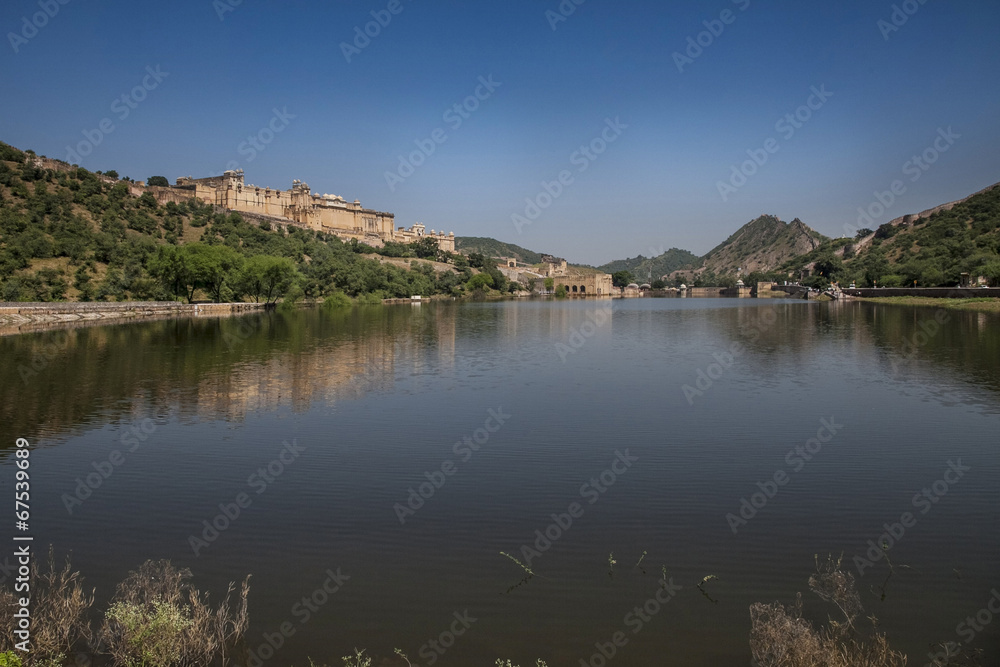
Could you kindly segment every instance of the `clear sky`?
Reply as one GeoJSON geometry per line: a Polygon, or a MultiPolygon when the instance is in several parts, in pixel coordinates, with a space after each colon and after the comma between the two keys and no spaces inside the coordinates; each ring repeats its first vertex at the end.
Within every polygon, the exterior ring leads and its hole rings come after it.
{"type": "Polygon", "coordinates": [[[142,180],[151,175],[202,177],[239,166],[250,183],[288,189],[293,178],[308,182],[315,193],[332,193],[396,215],[397,226],[418,222],[459,235],[489,236],[592,265],[680,246],[702,255],[750,219],[765,213],[802,221],[831,237],[857,226],[859,206],[879,212],[877,193],[898,189],[873,224],[964,196],[1000,180],[1000,2],[964,0],[861,1],[719,0],[692,2],[581,0],[436,1],[180,0],[159,3],[76,0],[6,0],[0,8],[0,79],[4,87],[0,139],[19,147],[142,180]],[[925,154],[934,164],[909,162],[925,154]]]}

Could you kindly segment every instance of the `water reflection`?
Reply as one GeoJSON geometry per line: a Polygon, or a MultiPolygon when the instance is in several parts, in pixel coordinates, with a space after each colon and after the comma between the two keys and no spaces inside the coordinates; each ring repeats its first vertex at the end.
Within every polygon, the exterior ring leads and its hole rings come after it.
{"type": "Polygon", "coordinates": [[[494,349],[517,348],[521,340],[549,346],[565,363],[594,341],[610,342],[617,321],[641,330],[650,338],[626,342],[652,346],[676,338],[713,342],[724,350],[739,342],[748,362],[766,379],[774,361],[805,368],[821,341],[836,344],[842,353],[865,358],[889,378],[917,384],[945,380],[970,382],[992,392],[1000,391],[1000,316],[994,314],[854,302],[824,304],[778,301],[700,310],[697,300],[670,303],[687,305],[663,310],[656,300],[479,304],[453,304],[261,313],[222,319],[183,319],[59,330],[0,338],[1,418],[11,433],[38,433],[56,439],[90,426],[133,421],[140,416],[173,414],[185,418],[244,420],[247,414],[287,407],[303,413],[315,402],[327,405],[390,389],[398,376],[453,373],[460,349],[465,367],[476,371],[476,361],[494,349]]]}
{"type": "Polygon", "coordinates": [[[489,664],[515,646],[522,665],[543,656],[552,664],[576,664],[668,575],[686,587],[615,664],[748,664],[747,609],[752,602],[792,598],[811,572],[814,554],[851,550],[879,533],[952,456],[965,456],[976,469],[891,554],[899,564],[884,601],[877,599],[882,569],[861,582],[869,605],[907,650],[946,636],[997,572],[995,416],[1000,362],[996,316],[957,312],[928,334],[936,310],[843,303],[636,299],[624,301],[457,303],[258,314],[232,319],[160,321],[0,338],[3,429],[50,445],[36,457],[39,539],[69,551],[92,585],[105,592],[147,557],[169,558],[207,578],[210,590],[250,572],[254,577],[251,614],[254,638],[278,628],[297,599],[315,588],[323,571],[342,566],[352,579],[323,610],[328,616],[301,629],[282,655],[282,665],[335,660],[356,645],[383,657],[401,645],[412,657],[454,612],[468,608],[480,620],[440,664],[489,664]],[[520,548],[581,494],[581,485],[601,471],[618,448],[629,448],[640,462],[547,551],[530,581],[500,551],[522,558],[520,548]],[[736,537],[724,518],[799,445],[831,414],[846,428],[736,537]],[[297,439],[306,452],[219,540],[195,557],[187,538],[247,485],[247,475],[274,458],[283,440],[297,439]],[[513,417],[403,526],[392,508],[447,460],[456,460],[453,443],[483,425],[488,410],[501,408],[513,417]],[[126,426],[155,418],[157,431],[71,515],[60,499],[116,447],[126,426]],[[680,391],[724,351],[739,350],[723,373],[692,406],[680,391]],[[954,567],[967,572],[958,586],[949,578],[954,567]],[[609,551],[620,563],[608,578],[609,551]]]}

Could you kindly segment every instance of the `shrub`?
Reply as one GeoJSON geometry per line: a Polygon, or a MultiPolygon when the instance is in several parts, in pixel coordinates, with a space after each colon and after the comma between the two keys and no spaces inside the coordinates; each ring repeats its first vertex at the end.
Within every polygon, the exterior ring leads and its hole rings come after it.
{"type": "Polygon", "coordinates": [[[192,621],[180,606],[155,599],[149,606],[116,601],[109,609],[106,616],[110,626],[115,627],[114,635],[121,640],[111,648],[117,662],[128,667],[167,667],[181,662],[185,631],[192,625],[192,621]]]}
{"type": "Polygon", "coordinates": [[[890,648],[885,637],[875,629],[875,618],[871,617],[873,628],[869,637],[861,636],[853,624],[863,610],[853,576],[841,570],[841,560],[830,557],[822,564],[817,560],[817,572],[809,578],[809,588],[822,599],[833,604],[843,615],[843,621],[830,620],[828,626],[816,630],[808,620],[802,618],[802,599],[799,593],[794,605],[787,608],[778,602],[767,604],[757,603],[750,606],[751,628],[750,644],[754,663],[760,667],[904,667],[907,661],[905,655],[890,648]]]}
{"type": "Polygon", "coordinates": [[[187,583],[192,573],[186,569],[178,570],[168,560],[146,562],[119,584],[115,597],[105,616],[100,635],[115,664],[130,667],[185,667],[211,664],[216,661],[225,666],[231,661],[230,651],[242,640],[247,628],[247,598],[249,590],[249,577],[244,579],[235,609],[230,607],[230,599],[236,585],[231,583],[220,605],[213,610],[206,597],[187,583]]]}
{"type": "Polygon", "coordinates": [[[336,292],[326,298],[323,303],[323,307],[329,309],[336,309],[350,307],[353,303],[347,295],[341,292],[336,292]]]}
{"type": "Polygon", "coordinates": [[[896,274],[884,275],[879,284],[883,287],[902,287],[904,283],[904,278],[901,276],[896,274]]]}
{"type": "Polygon", "coordinates": [[[6,651],[1,653],[0,654],[0,667],[22,667],[22,662],[19,656],[12,651],[6,651]]]}
{"type": "Polygon", "coordinates": [[[475,275],[468,281],[467,286],[468,290],[486,289],[492,287],[494,283],[493,277],[488,273],[480,273],[475,275]]]}

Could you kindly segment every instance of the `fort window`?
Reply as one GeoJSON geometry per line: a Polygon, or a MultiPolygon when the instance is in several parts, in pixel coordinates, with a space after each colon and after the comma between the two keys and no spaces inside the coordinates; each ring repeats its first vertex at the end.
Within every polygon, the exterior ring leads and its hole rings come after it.
{"type": "Polygon", "coordinates": [[[573,287],[572,285],[572,291],[573,293],[577,293],[578,292],[578,288],[575,284],[573,287]]]}
{"type": "Polygon", "coordinates": [[[586,292],[586,288],[585,285],[581,285],[580,287],[580,291],[581,293],[585,293],[586,292]]]}

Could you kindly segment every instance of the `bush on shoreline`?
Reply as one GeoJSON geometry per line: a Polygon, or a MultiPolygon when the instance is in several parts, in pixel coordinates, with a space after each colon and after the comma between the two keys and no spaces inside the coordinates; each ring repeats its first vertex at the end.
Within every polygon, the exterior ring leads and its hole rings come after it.
{"type": "Polygon", "coordinates": [[[0,663],[16,667],[58,667],[67,663],[69,655],[77,651],[94,658],[107,658],[114,667],[188,667],[233,664],[236,656],[243,658],[243,637],[248,627],[247,604],[249,576],[243,581],[235,602],[230,603],[237,586],[233,582],[219,604],[212,608],[206,596],[190,585],[191,571],[184,569],[178,570],[168,560],[148,561],[120,583],[95,635],[88,612],[94,603],[94,591],[86,592],[79,571],[73,571],[68,558],[62,567],[56,566],[52,550],[44,566],[33,563],[30,576],[32,615],[30,653],[14,652],[19,639],[14,635],[16,594],[8,589],[0,590],[0,663]]]}

